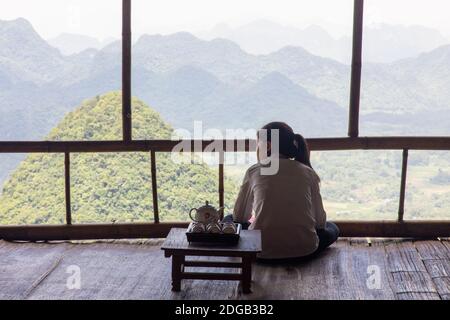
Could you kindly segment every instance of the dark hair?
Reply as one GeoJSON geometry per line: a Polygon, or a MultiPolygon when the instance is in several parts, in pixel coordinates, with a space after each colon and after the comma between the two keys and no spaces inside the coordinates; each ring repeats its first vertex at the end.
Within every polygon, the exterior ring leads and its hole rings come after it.
{"type": "Polygon", "coordinates": [[[310,161],[310,154],[308,146],[306,141],[303,136],[299,134],[295,134],[293,130],[290,126],[283,122],[271,122],[262,127],[262,130],[266,130],[267,134],[267,141],[271,142],[272,130],[278,130],[279,136],[279,153],[289,158],[293,158],[303,164],[311,168],[312,168],[310,161]]]}

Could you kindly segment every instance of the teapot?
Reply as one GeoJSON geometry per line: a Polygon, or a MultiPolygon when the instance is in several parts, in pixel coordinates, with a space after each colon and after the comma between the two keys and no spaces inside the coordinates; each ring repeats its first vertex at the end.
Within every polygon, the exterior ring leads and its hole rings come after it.
{"type": "Polygon", "coordinates": [[[190,218],[194,221],[197,222],[207,224],[212,223],[216,223],[219,221],[224,208],[222,207],[217,210],[206,201],[204,206],[202,206],[198,208],[192,208],[189,213],[190,218]],[[193,218],[192,213],[195,212],[195,214],[193,218]]]}

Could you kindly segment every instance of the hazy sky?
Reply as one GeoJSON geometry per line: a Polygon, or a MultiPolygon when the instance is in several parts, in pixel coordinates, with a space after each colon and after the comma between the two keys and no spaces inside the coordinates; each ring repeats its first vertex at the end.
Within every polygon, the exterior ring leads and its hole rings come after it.
{"type": "MultiPolygon", "coordinates": [[[[199,32],[207,30],[222,22],[235,26],[241,25],[257,19],[268,19],[283,24],[301,27],[313,23],[323,27],[336,36],[350,31],[353,1],[349,0],[163,0],[133,0],[133,32],[138,35],[144,33],[169,33],[179,31],[199,32]]],[[[0,19],[8,20],[23,16],[31,21],[40,34],[45,38],[53,37],[62,32],[86,34],[99,38],[120,37],[121,0],[0,0],[0,19]]],[[[438,29],[445,35],[450,35],[450,21],[448,17],[450,6],[450,0],[365,0],[365,22],[369,24],[374,23],[383,23],[411,25],[418,24],[438,29]]]]}

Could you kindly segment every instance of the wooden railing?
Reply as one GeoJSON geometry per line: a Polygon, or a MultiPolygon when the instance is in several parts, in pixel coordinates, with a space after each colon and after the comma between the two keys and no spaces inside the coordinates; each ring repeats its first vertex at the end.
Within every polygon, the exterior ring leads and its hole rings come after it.
{"type": "MultiPolygon", "coordinates": [[[[153,140],[135,141],[56,141],[34,142],[0,142],[0,153],[63,153],[65,157],[65,181],[66,225],[58,226],[41,226],[37,225],[17,226],[0,226],[0,238],[22,240],[46,240],[116,238],[164,237],[173,226],[187,226],[186,222],[161,223],[158,203],[157,164],[157,152],[171,152],[180,142],[187,150],[204,151],[212,143],[221,150],[214,151],[220,153],[218,193],[219,205],[224,206],[224,166],[223,161],[225,152],[253,152],[255,148],[255,140],[224,140],[220,141],[198,140],[173,141],[169,140],[153,140]],[[70,153],[87,153],[89,152],[101,153],[108,152],[148,152],[150,157],[151,182],[154,211],[154,223],[102,224],[72,224],[70,177],[70,153]],[[193,149],[200,144],[201,150],[193,149]]],[[[357,138],[324,138],[308,139],[311,151],[358,150],[403,150],[399,208],[397,221],[337,221],[343,236],[388,237],[443,237],[450,236],[450,220],[444,221],[403,221],[407,171],[408,150],[450,150],[450,137],[359,137],[357,138]]]]}
{"type": "MultiPolygon", "coordinates": [[[[0,226],[0,238],[20,240],[53,240],[78,239],[165,237],[172,227],[187,227],[187,222],[161,223],[158,202],[158,187],[156,169],[158,152],[171,152],[180,141],[158,140],[137,141],[132,139],[131,78],[131,52],[132,48],[131,23],[131,0],[123,0],[122,19],[122,123],[123,139],[119,141],[78,141],[0,142],[0,153],[63,153],[65,157],[65,181],[66,225],[56,225],[0,226]],[[72,224],[70,177],[70,157],[72,153],[87,153],[90,152],[149,152],[154,212],[154,223],[104,224],[72,224]]],[[[308,139],[311,151],[344,150],[402,150],[403,154],[398,221],[337,221],[342,236],[381,237],[450,237],[450,220],[440,221],[407,221],[403,220],[408,158],[408,150],[450,150],[450,137],[359,137],[359,115],[361,80],[361,67],[364,0],[354,0],[352,59],[349,108],[348,137],[332,138],[308,139]]],[[[223,160],[225,152],[251,152],[256,148],[253,140],[223,140],[219,158],[223,160]]],[[[220,205],[224,205],[224,166],[222,160],[219,165],[219,184],[218,192],[220,205]]],[[[212,141],[201,141],[189,140],[193,150],[199,143],[205,149],[212,141]]]]}

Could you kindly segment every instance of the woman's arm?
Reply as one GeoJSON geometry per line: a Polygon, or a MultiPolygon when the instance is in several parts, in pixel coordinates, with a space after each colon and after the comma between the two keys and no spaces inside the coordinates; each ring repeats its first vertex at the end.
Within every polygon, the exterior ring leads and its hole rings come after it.
{"type": "Polygon", "coordinates": [[[249,172],[247,171],[245,175],[244,180],[240,189],[234,208],[233,216],[233,220],[240,223],[245,223],[249,221],[251,217],[252,213],[253,195],[251,189],[249,178],[249,172]]]}
{"type": "Polygon", "coordinates": [[[316,228],[319,229],[324,229],[326,224],[326,213],[323,206],[322,198],[320,192],[320,180],[318,176],[314,173],[311,187],[312,207],[313,212],[316,222],[316,228]]]}

